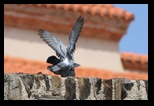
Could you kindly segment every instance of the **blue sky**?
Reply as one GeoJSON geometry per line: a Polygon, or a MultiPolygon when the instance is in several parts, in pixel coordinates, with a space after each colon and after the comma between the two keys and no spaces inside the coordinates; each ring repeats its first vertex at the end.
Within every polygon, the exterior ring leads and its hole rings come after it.
{"type": "Polygon", "coordinates": [[[130,24],[128,28],[127,33],[124,35],[119,44],[120,50],[120,52],[133,52],[139,54],[148,54],[148,5],[146,4],[113,4],[117,7],[125,9],[125,10],[130,12],[134,14],[135,18],[130,24]]]}

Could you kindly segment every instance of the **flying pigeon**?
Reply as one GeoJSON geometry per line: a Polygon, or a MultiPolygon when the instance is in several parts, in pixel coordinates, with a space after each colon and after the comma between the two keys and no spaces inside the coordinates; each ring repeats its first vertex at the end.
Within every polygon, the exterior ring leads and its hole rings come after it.
{"type": "Polygon", "coordinates": [[[55,36],[47,31],[43,30],[44,29],[39,29],[39,33],[40,37],[41,38],[55,51],[57,56],[59,57],[57,58],[56,56],[52,56],[48,57],[47,61],[45,62],[50,63],[52,64],[52,66],[48,66],[48,68],[47,69],[55,73],[55,74],[59,74],[63,77],[71,76],[75,76],[74,68],[80,66],[80,64],[74,63],[74,59],[73,54],[76,48],[76,43],[80,34],[82,27],[84,23],[84,19],[81,15],[77,20],[70,34],[68,43],[68,47],[66,48],[62,42],[55,36]]]}

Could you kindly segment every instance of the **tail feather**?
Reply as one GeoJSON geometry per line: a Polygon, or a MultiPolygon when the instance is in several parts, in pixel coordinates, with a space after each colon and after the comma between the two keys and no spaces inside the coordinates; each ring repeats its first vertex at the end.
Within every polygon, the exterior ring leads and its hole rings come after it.
{"type": "Polygon", "coordinates": [[[48,58],[46,62],[54,65],[60,62],[60,61],[57,57],[53,56],[52,56],[48,57],[48,58]]]}
{"type": "Polygon", "coordinates": [[[46,68],[52,72],[56,72],[60,70],[60,69],[61,68],[56,65],[52,66],[49,66],[46,68]]]}

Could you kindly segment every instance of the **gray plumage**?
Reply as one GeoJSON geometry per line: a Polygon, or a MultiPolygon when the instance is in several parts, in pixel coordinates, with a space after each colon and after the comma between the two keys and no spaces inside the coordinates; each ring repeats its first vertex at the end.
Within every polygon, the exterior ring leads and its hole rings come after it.
{"type": "Polygon", "coordinates": [[[56,55],[61,59],[58,59],[54,56],[50,56],[47,60],[47,62],[53,64],[53,66],[48,66],[48,69],[56,74],[61,74],[62,77],[71,76],[75,76],[74,69],[75,67],[80,66],[79,64],[75,63],[74,64],[74,59],[73,54],[76,48],[76,43],[80,34],[82,27],[84,23],[84,19],[81,15],[77,20],[70,34],[68,43],[68,47],[66,48],[62,42],[55,36],[47,31],[43,30],[44,29],[39,29],[39,34],[42,39],[56,52],[56,55]]]}

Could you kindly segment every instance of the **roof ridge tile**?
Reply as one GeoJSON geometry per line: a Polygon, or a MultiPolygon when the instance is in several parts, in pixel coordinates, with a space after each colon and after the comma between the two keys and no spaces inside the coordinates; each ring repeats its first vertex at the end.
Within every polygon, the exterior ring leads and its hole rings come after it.
{"type": "Polygon", "coordinates": [[[108,4],[28,4],[26,5],[39,7],[43,6],[42,7],[50,8],[52,7],[56,9],[62,9],[64,11],[70,11],[77,12],[77,11],[85,14],[86,13],[90,14],[91,15],[98,15],[102,17],[103,16],[108,15],[110,19],[111,18],[117,17],[115,18],[119,19],[123,19],[127,21],[130,21],[134,19],[134,15],[131,13],[126,11],[126,10],[119,8],[115,7],[114,5],[108,4]]]}

